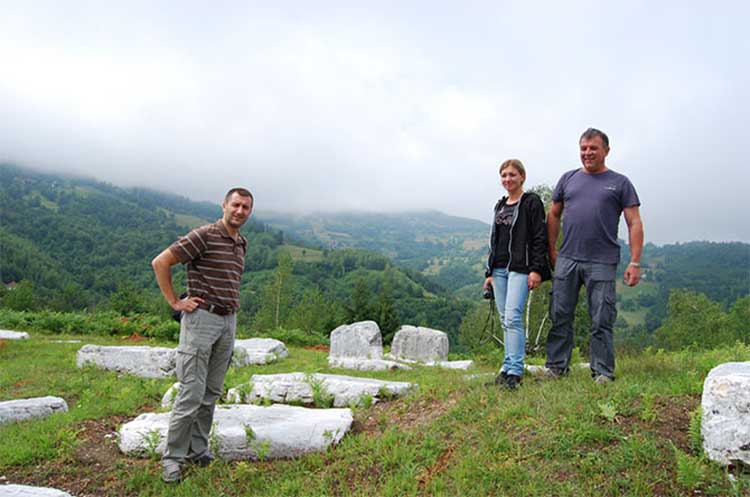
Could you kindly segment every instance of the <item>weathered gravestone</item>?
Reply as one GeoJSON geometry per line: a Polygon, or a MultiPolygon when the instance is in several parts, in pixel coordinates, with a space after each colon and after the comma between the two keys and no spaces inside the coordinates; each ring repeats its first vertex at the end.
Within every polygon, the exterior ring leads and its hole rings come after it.
{"type": "Polygon", "coordinates": [[[29,339],[29,334],[25,332],[19,332],[10,330],[6,330],[0,329],[0,339],[14,340],[29,339]]]}
{"type": "Polygon", "coordinates": [[[57,413],[67,412],[68,407],[64,399],[52,396],[35,398],[21,399],[0,402],[0,425],[13,422],[23,421],[29,419],[46,417],[52,414],[57,413]]]}
{"type": "Polygon", "coordinates": [[[406,394],[416,388],[415,384],[404,382],[384,381],[375,379],[326,374],[308,374],[297,372],[293,373],[262,375],[253,375],[250,383],[230,389],[227,394],[227,401],[238,403],[252,403],[264,400],[279,403],[296,403],[311,404],[321,402],[331,402],[334,407],[359,406],[377,402],[382,397],[398,397],[406,394]]]}
{"type": "Polygon", "coordinates": [[[750,466],[750,362],[730,362],[718,366],[711,370],[705,380],[702,397],[702,421],[701,432],[704,450],[709,458],[722,464],[727,465],[741,462],[750,466]]]}
{"type": "Polygon", "coordinates": [[[394,337],[391,350],[391,355],[397,360],[403,359],[424,362],[429,362],[446,361],[448,356],[449,348],[449,342],[447,334],[441,331],[423,327],[417,327],[408,325],[404,325],[397,332],[394,337]]]}
{"type": "Polygon", "coordinates": [[[176,349],[161,347],[133,346],[101,346],[88,344],[82,347],[77,353],[77,366],[81,368],[88,364],[93,364],[100,368],[147,378],[163,378],[175,375],[176,349]]]}
{"type": "Polygon", "coordinates": [[[410,369],[409,367],[396,362],[383,359],[382,339],[379,327],[374,321],[363,321],[337,327],[330,333],[329,366],[334,367],[367,371],[397,369],[410,369]]]}
{"type": "Polygon", "coordinates": [[[14,484],[10,484],[8,485],[0,485],[0,496],[5,497],[71,497],[71,495],[63,491],[52,488],[44,487],[38,487],[14,484]]]}
{"type": "Polygon", "coordinates": [[[232,365],[236,367],[241,367],[249,365],[261,365],[271,363],[288,356],[288,350],[284,343],[278,340],[270,338],[253,338],[249,339],[241,339],[235,340],[235,346],[232,361],[232,365]]]}
{"type": "MultiPolygon", "coordinates": [[[[209,440],[218,442],[218,450],[211,448],[220,458],[230,460],[292,458],[309,452],[322,451],[331,445],[338,443],[351,427],[353,419],[351,409],[313,409],[282,405],[264,407],[252,405],[223,405],[216,408],[214,419],[214,431],[209,440]]],[[[170,413],[145,413],[120,428],[119,449],[127,455],[144,456],[155,453],[164,454],[170,413]]]]}
{"type": "Polygon", "coordinates": [[[330,349],[329,356],[337,358],[352,358],[381,359],[383,355],[382,340],[381,333],[378,325],[373,321],[363,321],[354,323],[347,325],[342,325],[333,330],[330,335],[330,349]]]}

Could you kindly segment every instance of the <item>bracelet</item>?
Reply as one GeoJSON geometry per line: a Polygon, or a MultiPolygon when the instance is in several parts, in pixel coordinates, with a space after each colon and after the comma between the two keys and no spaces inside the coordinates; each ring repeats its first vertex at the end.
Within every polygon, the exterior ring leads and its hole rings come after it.
{"type": "Polygon", "coordinates": [[[631,262],[627,265],[636,267],[640,268],[640,263],[638,262],[631,262]]]}

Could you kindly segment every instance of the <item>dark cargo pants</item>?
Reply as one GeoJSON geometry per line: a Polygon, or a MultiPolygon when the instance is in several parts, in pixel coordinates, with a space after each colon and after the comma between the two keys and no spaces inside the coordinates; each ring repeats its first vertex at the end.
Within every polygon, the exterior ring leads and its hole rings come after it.
{"type": "Polygon", "coordinates": [[[224,379],[233,353],[236,323],[236,314],[220,316],[198,308],[193,313],[185,313],[182,318],[176,364],[176,374],[180,385],[170,417],[166,451],[163,457],[165,463],[169,460],[178,462],[199,457],[207,452],[210,431],[212,426],[216,401],[222,396],[224,379]]]}
{"type": "Polygon", "coordinates": [[[604,375],[614,379],[615,360],[613,334],[613,329],[617,314],[616,307],[615,282],[616,264],[580,262],[559,256],[555,265],[550,313],[552,327],[548,335],[546,346],[547,358],[546,367],[559,373],[568,372],[574,342],[573,321],[581,284],[586,287],[589,312],[592,323],[590,349],[590,365],[593,376],[604,375]]]}

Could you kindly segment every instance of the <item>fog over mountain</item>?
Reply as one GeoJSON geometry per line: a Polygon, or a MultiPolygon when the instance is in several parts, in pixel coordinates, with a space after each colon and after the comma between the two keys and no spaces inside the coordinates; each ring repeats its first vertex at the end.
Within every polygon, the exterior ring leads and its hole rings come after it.
{"type": "Polygon", "coordinates": [[[395,211],[429,209],[486,221],[500,190],[496,166],[506,158],[519,157],[528,167],[528,184],[554,185],[562,172],[579,166],[576,141],[589,125],[605,130],[612,140],[608,166],[629,176],[640,194],[647,241],[662,243],[693,240],[750,241],[743,197],[750,176],[745,165],[744,125],[750,115],[748,65],[742,64],[750,44],[744,27],[750,8],[741,2],[689,5],[682,2],[607,4],[585,1],[569,3],[483,2],[449,5],[422,2],[370,4],[283,2],[269,6],[253,2],[202,3],[26,2],[4,2],[0,25],[0,116],[0,160],[40,169],[82,174],[123,186],[143,186],[216,202],[229,186],[246,185],[256,193],[257,209],[305,212],[338,210],[395,211]]]}

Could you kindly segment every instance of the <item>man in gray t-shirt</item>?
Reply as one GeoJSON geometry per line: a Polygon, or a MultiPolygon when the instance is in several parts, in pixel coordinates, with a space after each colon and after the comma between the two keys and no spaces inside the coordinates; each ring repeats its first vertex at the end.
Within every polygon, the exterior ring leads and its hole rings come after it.
{"type": "Polygon", "coordinates": [[[620,257],[620,250],[617,238],[620,215],[624,214],[629,233],[631,259],[624,275],[624,283],[629,286],[635,286],[640,278],[640,260],[643,244],[643,228],[639,211],[640,202],[634,187],[627,177],[607,168],[604,161],[609,152],[609,138],[601,131],[589,127],[582,135],[579,142],[582,167],[565,173],[559,181],[552,195],[553,202],[548,214],[547,222],[550,261],[554,267],[553,292],[551,311],[552,326],[547,339],[547,367],[549,374],[556,377],[567,374],[573,346],[573,319],[581,284],[587,288],[589,312],[592,322],[590,350],[590,364],[592,375],[597,383],[606,383],[614,379],[615,357],[612,331],[616,317],[615,274],[620,257]],[[562,245],[558,254],[556,248],[563,212],[564,216],[562,245]]]}

